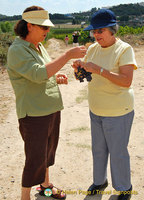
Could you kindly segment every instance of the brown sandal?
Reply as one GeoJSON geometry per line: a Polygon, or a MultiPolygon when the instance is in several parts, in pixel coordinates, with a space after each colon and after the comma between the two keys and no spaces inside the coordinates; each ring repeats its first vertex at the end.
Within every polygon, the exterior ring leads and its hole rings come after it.
{"type": "Polygon", "coordinates": [[[41,190],[39,194],[43,196],[45,196],[44,192],[45,190],[46,189],[51,189],[51,191],[54,187],[55,188],[57,189],[57,193],[55,194],[53,194],[50,196],[56,199],[66,199],[66,195],[64,191],[59,189],[56,187],[51,183],[47,188],[43,187],[44,186],[40,185],[41,190]]]}

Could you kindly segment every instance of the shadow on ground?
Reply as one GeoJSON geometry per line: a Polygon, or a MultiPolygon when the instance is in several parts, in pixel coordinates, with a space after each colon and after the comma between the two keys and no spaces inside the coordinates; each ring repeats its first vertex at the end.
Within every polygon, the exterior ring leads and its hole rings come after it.
{"type": "MultiPolygon", "coordinates": [[[[87,196],[83,199],[86,200],[102,200],[102,197],[105,195],[95,195],[93,196],[87,196]]],[[[109,199],[107,200],[117,200],[118,196],[116,195],[111,195],[109,199]]]]}

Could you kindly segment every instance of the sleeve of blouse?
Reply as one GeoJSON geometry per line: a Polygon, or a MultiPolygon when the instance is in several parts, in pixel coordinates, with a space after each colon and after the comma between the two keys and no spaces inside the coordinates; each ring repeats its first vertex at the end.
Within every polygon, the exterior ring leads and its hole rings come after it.
{"type": "Polygon", "coordinates": [[[42,64],[42,65],[38,63],[31,53],[27,51],[27,49],[16,47],[18,48],[13,47],[11,48],[9,48],[8,55],[8,69],[14,71],[12,72],[17,73],[23,77],[33,82],[39,83],[46,82],[48,79],[47,73],[45,65],[46,64],[42,64]]]}

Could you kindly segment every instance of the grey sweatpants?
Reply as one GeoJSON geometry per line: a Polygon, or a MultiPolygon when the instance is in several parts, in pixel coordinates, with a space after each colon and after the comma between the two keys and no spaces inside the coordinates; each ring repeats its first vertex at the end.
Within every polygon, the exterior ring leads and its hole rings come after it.
{"type": "Polygon", "coordinates": [[[108,157],[110,154],[110,166],[111,172],[112,184],[115,190],[119,191],[123,191],[127,190],[131,187],[130,166],[130,161],[129,154],[127,148],[127,147],[129,140],[130,132],[133,120],[134,115],[134,111],[131,112],[125,115],[116,117],[104,117],[98,116],[94,114],[90,111],[91,125],[92,142],[93,164],[93,176],[94,180],[93,180],[95,185],[99,185],[104,183],[107,177],[107,167],[108,157]]]}

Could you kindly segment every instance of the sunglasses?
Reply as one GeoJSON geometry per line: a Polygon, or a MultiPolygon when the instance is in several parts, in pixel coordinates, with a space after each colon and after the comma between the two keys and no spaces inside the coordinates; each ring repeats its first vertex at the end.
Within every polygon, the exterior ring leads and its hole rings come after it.
{"type": "Polygon", "coordinates": [[[90,31],[94,34],[97,34],[95,33],[100,34],[101,34],[106,30],[104,29],[98,29],[90,31]]]}
{"type": "Polygon", "coordinates": [[[50,27],[48,26],[44,26],[38,25],[41,29],[46,30],[50,29],[50,27]]]}

